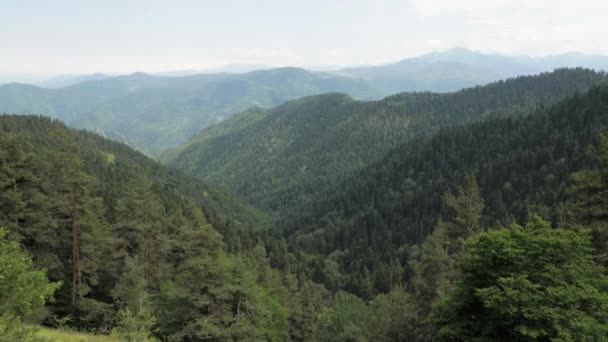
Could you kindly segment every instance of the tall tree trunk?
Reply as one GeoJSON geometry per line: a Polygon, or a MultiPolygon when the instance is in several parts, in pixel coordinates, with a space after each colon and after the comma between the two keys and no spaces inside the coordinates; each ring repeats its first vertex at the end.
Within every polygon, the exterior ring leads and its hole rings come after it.
{"type": "Polygon", "coordinates": [[[80,239],[80,234],[78,213],[77,212],[76,206],[75,202],[73,206],[72,219],[72,286],[72,315],[74,315],[77,297],[79,297],[79,288],[82,284],[81,269],[80,252],[79,254],[80,246],[79,247],[80,239]]]}

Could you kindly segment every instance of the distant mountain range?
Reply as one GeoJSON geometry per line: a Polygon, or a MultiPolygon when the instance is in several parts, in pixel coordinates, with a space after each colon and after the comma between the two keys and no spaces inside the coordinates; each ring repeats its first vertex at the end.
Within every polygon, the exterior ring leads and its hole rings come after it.
{"type": "Polygon", "coordinates": [[[535,74],[565,67],[581,67],[598,70],[608,70],[608,57],[572,53],[543,57],[518,56],[514,57],[496,54],[485,54],[465,49],[460,48],[445,51],[430,53],[417,57],[409,58],[395,63],[377,66],[346,68],[335,72],[340,75],[364,79],[372,84],[380,91],[387,94],[409,91],[424,91],[447,92],[517,76],[535,74]]]}
{"type": "Polygon", "coordinates": [[[164,149],[178,146],[188,140],[193,134],[210,125],[252,106],[272,107],[297,97],[334,91],[348,93],[359,98],[372,98],[380,95],[366,81],[331,74],[312,72],[296,68],[281,68],[238,74],[206,74],[178,77],[159,77],[141,73],[82,82],[69,87],[52,89],[23,84],[7,84],[0,87],[0,112],[24,114],[41,114],[63,119],[68,125],[103,132],[106,137],[121,136],[120,140],[149,154],[153,155],[164,149]]]}
{"type": "Polygon", "coordinates": [[[376,66],[346,68],[332,71],[318,72],[297,68],[271,68],[264,65],[232,65],[227,72],[189,75],[192,71],[180,71],[155,75],[139,73],[123,76],[110,76],[102,73],[76,76],[64,76],[40,82],[36,86],[24,84],[7,84],[0,86],[0,112],[47,115],[61,119],[70,125],[97,131],[108,137],[116,138],[151,155],[156,155],[166,149],[177,147],[201,130],[250,107],[275,107],[286,101],[305,96],[331,92],[345,93],[357,99],[370,100],[401,92],[423,91],[448,92],[520,75],[536,74],[556,68],[580,66],[598,70],[608,70],[608,57],[587,55],[574,53],[547,57],[514,57],[492,54],[485,54],[464,49],[454,49],[406,59],[396,63],[376,66]],[[262,69],[247,72],[253,68],[262,69]]]}
{"type": "Polygon", "coordinates": [[[41,87],[50,88],[60,88],[72,86],[83,82],[103,80],[112,77],[112,76],[101,73],[93,73],[95,74],[75,75],[67,75],[59,76],[43,80],[35,83],[34,85],[41,87]]]}

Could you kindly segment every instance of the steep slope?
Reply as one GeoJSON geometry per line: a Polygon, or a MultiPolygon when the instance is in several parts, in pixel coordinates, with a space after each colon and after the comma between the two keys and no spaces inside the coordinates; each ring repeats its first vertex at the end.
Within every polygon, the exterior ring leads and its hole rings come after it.
{"type": "MultiPolygon", "coordinates": [[[[246,223],[224,215],[243,214],[243,221],[251,214],[229,197],[219,197],[203,184],[166,168],[128,147],[87,132],[70,129],[60,122],[41,117],[0,115],[0,228],[8,230],[10,239],[18,242],[28,251],[37,267],[59,286],[45,310],[33,315],[51,326],[67,324],[81,331],[119,334],[122,340],[146,340],[149,334],[164,340],[258,340],[283,341],[288,338],[289,324],[285,297],[275,294],[288,291],[280,282],[281,277],[264,262],[242,254],[227,253],[221,233],[246,223]]],[[[252,244],[241,239],[242,248],[252,244]]]]}
{"type": "MultiPolygon", "coordinates": [[[[69,131],[75,144],[79,146],[79,153],[89,171],[94,173],[103,171],[96,168],[105,160],[117,174],[124,173],[132,175],[133,170],[137,170],[138,176],[152,179],[158,187],[174,192],[180,196],[187,196],[201,206],[211,215],[221,221],[229,220],[236,224],[240,224],[263,228],[268,222],[266,215],[237,199],[177,170],[166,168],[157,162],[125,145],[86,131],[69,131]]],[[[43,146],[48,143],[50,132],[54,130],[66,131],[70,130],[62,122],[43,117],[31,116],[9,115],[0,115],[0,137],[10,133],[16,133],[27,139],[28,143],[34,146],[43,146]]],[[[104,181],[113,182],[112,178],[101,174],[96,174],[100,178],[108,178],[104,181]]]]}
{"type": "Polygon", "coordinates": [[[461,48],[435,52],[403,60],[396,63],[376,66],[349,68],[338,71],[337,74],[364,79],[384,93],[393,93],[407,91],[424,91],[447,92],[484,84],[511,77],[547,72],[557,68],[572,67],[581,67],[599,70],[608,70],[608,57],[579,54],[574,53],[543,57],[509,56],[494,54],[486,54],[461,48]]]}
{"type": "Polygon", "coordinates": [[[445,192],[454,192],[467,176],[473,176],[480,188],[485,203],[483,227],[497,227],[514,222],[525,222],[533,214],[538,214],[556,223],[563,221],[570,213],[564,204],[568,199],[572,173],[584,167],[592,166],[585,153],[588,146],[594,143],[597,134],[608,127],[608,85],[591,88],[587,94],[578,94],[547,109],[542,109],[524,117],[494,119],[469,125],[444,129],[414,144],[405,144],[391,151],[383,159],[327,188],[299,207],[285,213],[285,217],[278,225],[277,234],[287,239],[290,250],[299,253],[298,260],[309,260],[305,268],[316,281],[324,282],[330,288],[341,288],[360,295],[368,295],[377,291],[387,291],[391,283],[406,281],[409,254],[416,251],[411,247],[420,244],[433,229],[439,217],[449,217],[451,211],[442,205],[445,192]],[[319,257],[328,259],[319,263],[319,257]]]}
{"type": "Polygon", "coordinates": [[[48,115],[60,119],[73,126],[98,131],[110,137],[120,137],[131,145],[147,153],[154,154],[164,149],[178,146],[203,128],[251,106],[271,107],[297,97],[333,91],[346,92],[361,98],[369,98],[378,96],[374,89],[361,80],[291,68],[281,68],[238,74],[207,74],[179,77],[157,77],[141,73],[80,83],[66,88],[50,89],[20,84],[11,84],[0,86],[0,112],[48,115]]]}
{"type": "Polygon", "coordinates": [[[582,69],[563,69],[550,73],[498,82],[487,86],[468,89],[451,94],[405,93],[374,102],[359,102],[341,94],[326,94],[292,101],[272,110],[263,111],[257,110],[236,116],[232,119],[206,129],[181,148],[164,156],[167,163],[243,196],[256,206],[271,210],[282,210],[305,199],[316,192],[320,184],[331,183],[353,170],[363,167],[380,158],[392,148],[411,139],[450,125],[468,123],[495,116],[514,116],[526,113],[542,104],[551,104],[576,91],[581,91],[605,79],[605,75],[582,69]]]}

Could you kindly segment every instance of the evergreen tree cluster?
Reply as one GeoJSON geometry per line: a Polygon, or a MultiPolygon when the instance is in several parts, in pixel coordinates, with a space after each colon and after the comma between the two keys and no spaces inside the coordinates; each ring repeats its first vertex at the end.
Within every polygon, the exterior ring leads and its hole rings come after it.
{"type": "Polygon", "coordinates": [[[380,160],[390,151],[400,145],[419,140],[446,127],[468,124],[495,117],[513,117],[527,115],[541,105],[549,106],[578,91],[584,92],[592,86],[606,80],[606,74],[583,69],[558,69],[553,72],[532,76],[525,76],[445,94],[423,92],[398,94],[379,101],[367,102],[356,101],[343,94],[326,94],[293,100],[271,110],[247,112],[204,130],[179,149],[164,155],[163,159],[170,165],[241,196],[257,207],[279,215],[292,210],[316,196],[321,189],[329,184],[337,185],[351,173],[380,160]]]}
{"type": "MultiPolygon", "coordinates": [[[[313,298],[316,294],[303,294],[308,285],[292,281],[288,289],[280,274],[269,267],[263,248],[258,259],[242,254],[227,253],[220,231],[253,226],[226,217],[215,209],[228,205],[210,197],[210,189],[193,181],[188,191],[180,176],[128,148],[90,133],[68,129],[61,123],[47,118],[5,115],[0,117],[0,225],[5,228],[11,243],[20,243],[32,256],[34,268],[44,270],[52,284],[59,284],[46,306],[47,313],[36,312],[36,317],[49,326],[64,324],[83,331],[116,332],[127,339],[137,341],[153,336],[171,340],[286,340],[290,331],[312,323],[305,316],[321,304],[320,299],[310,307],[291,314],[289,303],[297,298],[313,298]],[[290,324],[289,317],[299,320],[290,324]]],[[[11,319],[12,308],[2,309],[3,321],[11,319]]],[[[242,241],[254,251],[256,240],[242,241]]],[[[34,321],[33,313],[22,312],[21,316],[34,321]]],[[[240,204],[234,210],[238,212],[247,206],[240,204]]],[[[48,294],[48,285],[39,295],[48,294]]],[[[256,210],[242,212],[243,217],[256,210]]]]}
{"type": "MultiPolygon", "coordinates": [[[[405,144],[391,151],[380,161],[348,177],[337,185],[328,187],[309,202],[283,216],[276,229],[276,236],[287,241],[290,252],[307,265],[300,268],[316,281],[326,284],[328,288],[345,290],[364,297],[388,291],[392,284],[408,281],[410,258],[438,225],[460,226],[454,237],[463,237],[466,231],[477,231],[482,227],[498,227],[529,220],[535,213],[558,226],[572,217],[574,208],[566,204],[571,200],[572,172],[598,164],[586,154],[587,147],[596,143],[596,138],[608,122],[608,87],[599,85],[584,95],[578,94],[553,106],[520,118],[500,118],[473,124],[443,129],[416,144],[405,144]],[[474,220],[461,217],[465,212],[479,214],[474,220]],[[463,196],[468,199],[461,203],[456,199],[463,196]],[[473,178],[475,189],[467,186],[473,178]],[[479,205],[480,198],[484,198],[485,206],[479,205]]],[[[602,214],[580,210],[580,215],[586,215],[585,224],[600,231],[602,214]]],[[[601,193],[593,198],[586,196],[581,200],[601,202],[601,193]]],[[[594,173],[590,171],[593,179],[603,179],[594,173]]],[[[589,191],[599,185],[591,185],[589,191]]]]}
{"type": "MultiPolygon", "coordinates": [[[[181,172],[167,168],[128,147],[44,117],[1,115],[0,125],[0,331],[14,339],[31,340],[36,323],[114,335],[126,341],[162,340],[173,341],[603,341],[608,334],[607,220],[608,164],[608,85],[595,85],[604,75],[582,70],[561,70],[548,75],[517,79],[451,94],[401,94],[376,103],[360,103],[335,94],[291,102],[274,111],[254,109],[225,123],[222,130],[204,138],[211,146],[224,145],[227,156],[238,137],[254,124],[269,124],[285,111],[296,117],[310,139],[322,141],[335,124],[343,129],[359,110],[374,108],[370,113],[408,113],[409,123],[387,120],[409,131],[386,145],[351,146],[361,150],[355,166],[349,156],[332,160],[333,156],[347,154],[339,141],[375,139],[356,135],[368,128],[333,136],[333,149],[313,160],[319,172],[292,181],[315,185],[314,189],[294,188],[277,178],[263,185],[234,172],[225,174],[227,183],[236,177],[252,191],[246,198],[269,212],[264,213],[181,172]],[[306,117],[316,113],[322,116],[325,129],[306,126],[306,117]],[[345,170],[331,169],[343,161],[345,170]],[[323,161],[337,162],[322,169],[323,161]]],[[[301,137],[275,135],[262,149],[270,152],[285,139],[291,141],[286,151],[297,152],[301,137]]],[[[232,162],[257,169],[236,156],[232,162]]],[[[261,153],[260,162],[272,162],[261,153]]]]}

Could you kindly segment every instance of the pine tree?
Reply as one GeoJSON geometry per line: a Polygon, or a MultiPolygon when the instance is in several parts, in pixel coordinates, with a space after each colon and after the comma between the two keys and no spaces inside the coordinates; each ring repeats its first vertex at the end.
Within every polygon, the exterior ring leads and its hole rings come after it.
{"type": "Polygon", "coordinates": [[[10,230],[15,234],[21,234],[21,231],[25,214],[24,212],[27,206],[23,192],[27,183],[31,183],[33,180],[31,161],[31,154],[27,154],[22,147],[19,138],[16,134],[9,134],[0,138],[0,223],[10,230]]]}
{"type": "Polygon", "coordinates": [[[58,218],[58,238],[62,240],[62,246],[69,246],[69,251],[64,249],[65,260],[69,260],[70,266],[66,273],[70,274],[71,280],[64,283],[64,288],[69,290],[69,306],[72,319],[83,324],[94,321],[103,316],[108,307],[101,305],[94,298],[85,298],[99,282],[99,271],[102,256],[105,250],[103,235],[105,228],[101,213],[102,200],[93,194],[98,181],[84,171],[84,162],[79,158],[79,147],[75,145],[67,131],[61,130],[55,130],[52,134],[52,139],[55,149],[50,156],[51,168],[60,171],[53,174],[51,180],[53,194],[55,198],[52,209],[58,218]]]}
{"type": "Polygon", "coordinates": [[[444,205],[448,212],[441,214],[444,219],[443,223],[447,226],[447,232],[452,245],[450,249],[451,254],[459,253],[462,249],[462,244],[467,237],[481,231],[482,216],[485,205],[478,185],[474,176],[469,175],[465,178],[463,186],[458,186],[455,194],[449,192],[444,195],[444,205]]]}
{"type": "Polygon", "coordinates": [[[448,252],[450,242],[448,238],[446,225],[440,221],[431,235],[425,241],[422,245],[419,252],[419,260],[415,258],[409,263],[414,273],[412,281],[417,307],[418,326],[417,328],[419,340],[426,340],[431,335],[432,327],[429,317],[433,304],[446,295],[452,287],[457,275],[455,268],[455,260],[448,252]]]}
{"type": "Polygon", "coordinates": [[[148,339],[152,333],[152,327],[156,322],[156,318],[153,313],[153,305],[151,296],[147,289],[147,284],[143,264],[138,258],[132,258],[127,256],[124,261],[125,263],[123,271],[116,285],[112,291],[112,295],[120,306],[117,316],[117,326],[115,330],[121,337],[128,341],[143,341],[148,339]]]}
{"type": "Polygon", "coordinates": [[[0,224],[4,225],[8,230],[26,246],[34,256],[35,263],[46,268],[54,268],[48,257],[49,245],[56,248],[55,236],[52,226],[52,218],[49,212],[49,201],[44,189],[43,181],[39,175],[41,170],[35,161],[34,154],[29,146],[22,137],[13,133],[0,137],[0,224]]]}
{"type": "MultiPolygon", "coordinates": [[[[166,232],[167,223],[165,219],[164,209],[158,197],[152,190],[152,184],[150,180],[144,178],[131,181],[125,188],[123,196],[117,200],[115,211],[115,222],[112,226],[114,241],[114,254],[120,264],[127,258],[133,258],[137,256],[143,267],[146,284],[146,289],[150,286],[158,288],[164,269],[163,260],[167,248],[166,243],[167,239],[166,232]]],[[[182,224],[176,221],[177,225],[182,224]]]]}
{"type": "Polygon", "coordinates": [[[581,170],[573,174],[574,183],[573,190],[575,197],[574,210],[576,218],[579,223],[592,229],[593,239],[593,245],[598,262],[608,267],[608,135],[604,134],[598,135],[597,146],[588,149],[588,154],[595,162],[597,167],[593,169],[589,169],[581,170]]]}

